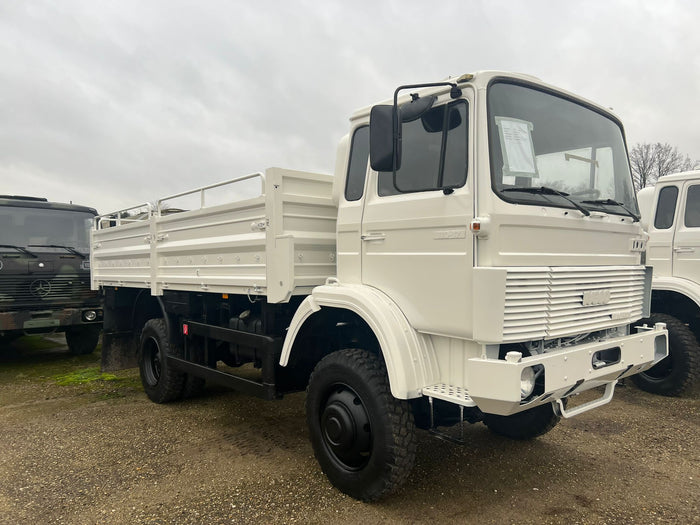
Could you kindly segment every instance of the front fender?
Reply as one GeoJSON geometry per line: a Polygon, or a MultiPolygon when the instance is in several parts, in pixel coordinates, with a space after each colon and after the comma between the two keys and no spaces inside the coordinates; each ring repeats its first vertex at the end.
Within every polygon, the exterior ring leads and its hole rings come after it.
{"type": "Polygon", "coordinates": [[[280,358],[280,366],[287,366],[295,339],[305,322],[316,312],[323,308],[337,308],[352,311],[363,319],[374,333],[379,343],[385,361],[392,394],[395,398],[404,399],[419,397],[424,386],[436,382],[438,377],[438,368],[431,340],[415,331],[397,305],[387,296],[377,289],[361,285],[344,285],[335,283],[316,287],[297,309],[289,327],[280,358]]]}
{"type": "Polygon", "coordinates": [[[700,284],[694,282],[686,279],[671,277],[658,277],[654,276],[652,282],[652,289],[662,291],[671,291],[687,297],[695,303],[700,309],[700,284]]]}

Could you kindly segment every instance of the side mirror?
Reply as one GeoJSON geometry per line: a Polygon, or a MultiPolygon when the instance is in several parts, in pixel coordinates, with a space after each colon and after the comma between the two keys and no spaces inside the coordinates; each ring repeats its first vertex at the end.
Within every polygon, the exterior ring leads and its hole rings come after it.
{"type": "Polygon", "coordinates": [[[646,187],[640,190],[637,194],[638,207],[641,217],[640,224],[645,231],[649,231],[649,225],[651,218],[651,214],[654,203],[655,187],[646,187]]]}
{"type": "MultiPolygon", "coordinates": [[[[429,114],[430,110],[438,97],[434,95],[423,97],[415,95],[410,102],[404,104],[394,110],[395,106],[387,105],[381,105],[373,106],[370,113],[370,164],[373,170],[387,172],[399,171],[401,164],[401,124],[412,122],[429,114]],[[396,136],[393,135],[396,129],[396,136]]],[[[439,121],[439,131],[442,130],[442,119],[439,121]]],[[[423,124],[427,131],[434,131],[427,128],[428,124],[424,122],[423,124]]],[[[442,111],[437,117],[442,118],[442,111]]]]}
{"type": "Polygon", "coordinates": [[[411,101],[400,106],[400,121],[403,123],[411,122],[424,116],[432,107],[437,99],[437,96],[433,95],[421,97],[414,97],[411,101]]]}
{"type": "Polygon", "coordinates": [[[370,119],[370,164],[372,169],[376,171],[392,172],[394,169],[399,170],[401,161],[401,151],[400,128],[397,121],[396,131],[398,135],[395,149],[394,134],[394,121],[395,115],[394,106],[390,105],[376,105],[371,108],[370,119]]]}

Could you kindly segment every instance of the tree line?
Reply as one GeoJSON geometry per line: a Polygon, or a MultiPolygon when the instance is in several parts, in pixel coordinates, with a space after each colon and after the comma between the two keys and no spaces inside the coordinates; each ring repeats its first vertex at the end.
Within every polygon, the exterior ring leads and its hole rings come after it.
{"type": "Polygon", "coordinates": [[[690,157],[679,152],[677,148],[667,143],[638,143],[629,152],[630,167],[632,172],[635,191],[654,184],[660,178],[667,175],[693,169],[698,165],[699,161],[693,161],[690,157]]]}

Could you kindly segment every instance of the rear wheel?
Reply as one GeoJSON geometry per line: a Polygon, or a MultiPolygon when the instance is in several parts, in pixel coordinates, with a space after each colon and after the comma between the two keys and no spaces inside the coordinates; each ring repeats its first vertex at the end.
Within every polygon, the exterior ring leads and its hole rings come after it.
{"type": "Polygon", "coordinates": [[[638,323],[652,325],[659,322],[665,323],[669,334],[669,355],[651,368],[638,374],[631,376],[631,380],[641,389],[651,393],[668,396],[677,396],[692,388],[697,382],[700,377],[700,346],[696,337],[690,327],[678,319],[668,314],[655,313],[648,319],[643,320],[638,323]]]}
{"type": "Polygon", "coordinates": [[[80,326],[76,327],[68,328],[65,333],[66,342],[70,353],[76,355],[83,355],[92,353],[95,349],[99,341],[100,327],[98,326],[80,326]]]}
{"type": "Polygon", "coordinates": [[[182,395],[185,381],[185,374],[173,369],[169,364],[166,358],[167,355],[180,356],[180,348],[169,340],[166,324],[163,319],[152,319],[145,323],[141,336],[138,362],[142,384],[147,395],[153,402],[163,403],[175,400],[182,395]]]}
{"type": "Polygon", "coordinates": [[[484,415],[483,423],[493,432],[502,436],[517,440],[528,440],[543,435],[548,432],[556,426],[560,419],[555,413],[550,402],[522,412],[507,416],[488,414],[484,415]]]}
{"type": "Polygon", "coordinates": [[[351,349],[334,352],[322,359],[315,368],[309,380],[306,403],[307,421],[314,453],[322,469],[333,485],[350,496],[365,501],[372,501],[396,488],[406,479],[414,463],[416,446],[413,416],[408,402],[391,396],[385,364],[375,355],[363,350],[351,349]]]}

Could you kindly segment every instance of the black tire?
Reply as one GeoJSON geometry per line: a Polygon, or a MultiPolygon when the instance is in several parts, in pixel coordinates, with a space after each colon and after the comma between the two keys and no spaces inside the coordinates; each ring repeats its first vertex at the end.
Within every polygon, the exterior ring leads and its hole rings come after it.
{"type": "Polygon", "coordinates": [[[0,346],[4,346],[5,345],[9,346],[11,343],[19,338],[24,334],[20,333],[14,333],[10,332],[12,333],[5,333],[4,335],[0,335],[0,346]]]}
{"type": "Polygon", "coordinates": [[[175,370],[169,366],[165,356],[169,355],[180,356],[180,348],[170,341],[165,321],[161,319],[152,319],[145,323],[141,335],[138,360],[142,385],[149,399],[156,403],[164,403],[175,400],[182,396],[186,374],[175,370]]]}
{"type": "Polygon", "coordinates": [[[86,355],[92,353],[95,349],[99,341],[100,329],[99,327],[91,326],[84,326],[80,327],[75,327],[67,329],[65,333],[66,342],[70,353],[74,355],[86,355]]]}
{"type": "Polygon", "coordinates": [[[488,414],[484,415],[483,423],[493,432],[502,436],[517,440],[529,440],[545,434],[554,428],[561,418],[555,414],[551,403],[547,403],[528,410],[507,416],[488,414]]]}
{"type": "Polygon", "coordinates": [[[409,402],[392,397],[384,363],[375,355],[361,349],[348,349],[335,352],[322,359],[315,368],[309,380],[306,403],[307,422],[316,459],[331,483],[343,492],[359,500],[372,501],[393,490],[403,483],[412,469],[415,458],[416,445],[414,421],[409,402]]]}
{"type": "Polygon", "coordinates": [[[691,389],[697,382],[700,377],[700,346],[695,335],[688,325],[671,315],[659,313],[653,313],[650,318],[642,320],[638,324],[646,323],[651,326],[659,321],[666,324],[669,335],[669,355],[651,368],[630,377],[635,385],[646,392],[667,396],[678,396],[691,389]]]}

